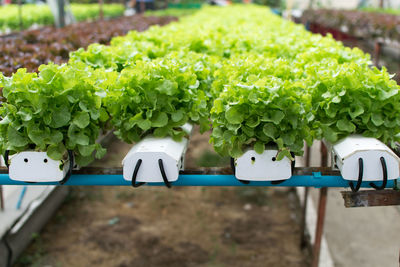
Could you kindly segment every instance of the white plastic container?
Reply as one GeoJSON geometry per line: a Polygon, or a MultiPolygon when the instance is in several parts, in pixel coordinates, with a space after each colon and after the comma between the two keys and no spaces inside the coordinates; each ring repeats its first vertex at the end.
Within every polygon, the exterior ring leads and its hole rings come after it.
{"type": "Polygon", "coordinates": [[[235,168],[235,175],[237,179],[247,181],[276,181],[289,179],[292,175],[292,162],[289,158],[285,157],[279,161],[275,159],[278,153],[278,150],[271,148],[267,148],[262,154],[258,154],[253,150],[247,150],[243,155],[238,158],[234,160],[235,168]]]}
{"type": "MultiPolygon", "coordinates": [[[[123,168],[123,176],[125,180],[132,181],[135,168],[139,160],[142,160],[136,176],[136,182],[145,182],[149,183],[158,182],[164,182],[160,167],[159,159],[161,159],[168,182],[172,182],[177,180],[179,176],[179,171],[184,168],[184,157],[188,143],[188,138],[182,138],[181,142],[174,141],[171,137],[161,138],[157,138],[150,136],[148,136],[133,146],[125,157],[122,162],[123,168]]],[[[186,124],[182,127],[184,131],[190,134],[193,125],[186,124]]]]}
{"type": "Polygon", "coordinates": [[[69,160],[61,161],[57,161],[52,159],[48,157],[46,152],[26,151],[22,152],[9,156],[9,175],[10,179],[18,181],[31,182],[58,182],[63,180],[66,176],[69,170],[70,165],[69,160]]]}
{"type": "Polygon", "coordinates": [[[359,135],[354,135],[347,137],[332,145],[332,159],[335,167],[336,165],[340,171],[343,178],[350,181],[357,181],[359,174],[359,158],[361,158],[363,162],[363,174],[362,181],[383,181],[383,173],[382,164],[380,158],[383,157],[385,161],[387,169],[387,179],[390,180],[399,178],[400,174],[400,159],[392,150],[380,141],[374,138],[370,138],[359,135]]]}

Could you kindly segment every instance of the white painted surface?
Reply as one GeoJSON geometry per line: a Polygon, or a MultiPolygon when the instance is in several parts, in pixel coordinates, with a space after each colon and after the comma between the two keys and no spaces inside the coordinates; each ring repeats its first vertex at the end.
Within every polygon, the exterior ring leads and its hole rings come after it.
{"type": "Polygon", "coordinates": [[[23,187],[24,186],[16,186],[6,185],[2,185],[3,195],[4,201],[5,201],[17,190],[23,187]]]}
{"type": "Polygon", "coordinates": [[[2,237],[6,231],[10,229],[10,228],[28,209],[37,208],[47,197],[50,193],[54,190],[55,186],[28,186],[28,187],[22,200],[20,209],[17,209],[17,204],[21,194],[23,186],[2,186],[5,191],[4,203],[5,207],[4,211],[0,211],[0,237],[2,237]]]}

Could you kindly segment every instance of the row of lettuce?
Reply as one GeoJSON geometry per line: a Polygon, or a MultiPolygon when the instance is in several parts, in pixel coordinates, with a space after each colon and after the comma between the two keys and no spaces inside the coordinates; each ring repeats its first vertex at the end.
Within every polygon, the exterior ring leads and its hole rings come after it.
{"type": "Polygon", "coordinates": [[[0,109],[0,149],[15,152],[31,149],[46,151],[52,159],[62,159],[68,150],[74,150],[78,164],[83,166],[104,155],[105,151],[96,141],[102,129],[113,129],[116,136],[128,143],[136,142],[149,133],[158,137],[171,136],[177,141],[185,135],[180,126],[188,122],[199,124],[202,132],[212,128],[211,140],[217,153],[238,157],[249,147],[260,153],[269,145],[276,145],[279,150],[278,159],[303,154],[304,139],[309,145],[316,139],[324,139],[333,142],[354,133],[377,138],[394,146],[400,131],[400,88],[387,72],[370,66],[370,57],[359,50],[347,48],[331,38],[311,34],[303,28],[270,13],[267,8],[252,6],[233,6],[228,7],[207,7],[195,14],[163,27],[155,26],[143,33],[131,32],[125,36],[114,38],[109,46],[95,44],[72,53],[68,64],[59,66],[54,64],[41,65],[39,74],[29,73],[22,69],[12,76],[0,78],[0,85],[3,89],[3,105],[0,109]]]}
{"type": "MultiPolygon", "coordinates": [[[[21,12],[22,26],[25,30],[33,25],[54,25],[54,18],[48,5],[43,4],[39,5],[33,4],[25,4],[21,6],[21,12]]],[[[8,5],[4,6],[0,6],[0,31],[12,30],[16,30],[20,29],[19,9],[18,5],[8,5]]],[[[91,19],[98,19],[100,10],[98,4],[78,4],[74,3],[70,5],[71,11],[77,21],[83,21],[91,19]]],[[[123,15],[124,10],[124,6],[120,4],[105,4],[103,7],[103,12],[104,16],[109,18],[116,17],[123,15]]]]}
{"type": "Polygon", "coordinates": [[[358,38],[369,41],[372,40],[377,40],[381,42],[400,42],[400,29],[398,26],[400,23],[400,10],[395,11],[395,10],[384,12],[384,10],[374,12],[374,9],[358,10],[321,9],[310,9],[303,12],[302,20],[308,23],[312,31],[315,27],[319,28],[323,27],[325,31],[331,31],[342,32],[352,38],[358,38]]]}

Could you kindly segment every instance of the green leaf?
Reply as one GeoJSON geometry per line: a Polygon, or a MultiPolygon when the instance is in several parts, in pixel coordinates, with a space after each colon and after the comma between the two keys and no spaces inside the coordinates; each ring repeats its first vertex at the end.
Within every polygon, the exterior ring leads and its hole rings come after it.
{"type": "Polygon", "coordinates": [[[335,96],[332,100],[333,103],[340,103],[341,99],[339,96],[335,96]]]}
{"type": "Polygon", "coordinates": [[[52,144],[57,144],[62,142],[64,138],[63,134],[61,133],[63,132],[57,131],[52,131],[50,135],[50,139],[52,144]]]}
{"type": "Polygon", "coordinates": [[[156,115],[152,117],[151,124],[152,127],[162,127],[167,125],[168,123],[168,118],[167,114],[163,112],[158,112],[160,113],[156,113],[156,115]]]}
{"type": "Polygon", "coordinates": [[[77,112],[75,116],[74,115],[73,123],[79,127],[80,128],[84,128],[88,126],[90,122],[90,117],[88,113],[86,112],[77,112]]]}
{"type": "Polygon", "coordinates": [[[101,108],[100,111],[100,116],[99,118],[101,122],[106,122],[109,118],[109,116],[106,110],[107,109],[101,108]]]}
{"type": "Polygon", "coordinates": [[[21,109],[17,112],[17,114],[22,117],[20,118],[24,121],[30,121],[32,118],[32,113],[30,109],[26,108],[23,108],[21,109]]]}
{"type": "Polygon", "coordinates": [[[65,153],[66,153],[66,149],[62,142],[58,144],[56,144],[48,146],[47,150],[47,154],[51,159],[56,160],[62,160],[65,153]]]}
{"type": "Polygon", "coordinates": [[[278,131],[277,128],[272,124],[270,123],[268,123],[263,126],[263,131],[265,135],[273,139],[275,139],[276,138],[278,134],[277,135],[278,131]]]}
{"type": "Polygon", "coordinates": [[[235,106],[231,106],[226,110],[225,117],[229,123],[235,124],[239,124],[243,121],[244,117],[243,111],[242,113],[239,108],[240,107],[235,106]]]}
{"type": "Polygon", "coordinates": [[[383,117],[382,119],[382,114],[380,113],[372,113],[371,118],[371,120],[375,126],[381,126],[384,122],[383,117]]]}
{"type": "Polygon", "coordinates": [[[259,125],[260,121],[260,117],[258,116],[254,116],[250,117],[250,118],[246,120],[246,125],[252,128],[257,127],[259,125]]]}
{"type": "Polygon", "coordinates": [[[284,133],[282,136],[283,142],[284,140],[285,145],[289,146],[294,144],[296,140],[296,136],[295,133],[284,133]]]}
{"type": "Polygon", "coordinates": [[[95,157],[98,159],[100,159],[104,157],[107,151],[105,147],[104,149],[101,145],[97,144],[96,148],[96,152],[95,157]]]}
{"type": "Polygon", "coordinates": [[[28,145],[29,141],[23,134],[19,132],[15,129],[13,127],[9,127],[8,130],[8,140],[10,144],[11,145],[17,147],[24,147],[24,146],[28,145]]]}
{"type": "Polygon", "coordinates": [[[354,124],[349,121],[345,119],[342,119],[337,121],[336,126],[337,126],[339,130],[348,132],[350,133],[355,132],[356,128],[354,124]]]}
{"type": "Polygon", "coordinates": [[[91,155],[94,151],[96,147],[96,145],[94,144],[90,145],[78,145],[78,150],[81,155],[85,157],[91,155]]]}
{"type": "Polygon", "coordinates": [[[71,118],[71,115],[67,106],[66,105],[60,106],[62,107],[52,109],[52,117],[51,126],[55,128],[59,128],[68,125],[69,122],[71,118]]]}
{"type": "MultiPolygon", "coordinates": [[[[45,144],[44,141],[46,134],[41,130],[37,127],[33,127],[28,130],[28,136],[32,141],[35,144],[39,146],[41,146],[45,144]]],[[[51,143],[57,144],[57,143],[62,141],[63,137],[61,134],[61,141],[57,140],[59,142],[53,142],[51,143]]],[[[55,138],[60,137],[58,136],[60,135],[56,134],[55,138]]]]}
{"type": "Polygon", "coordinates": [[[364,109],[361,105],[357,104],[352,104],[350,107],[350,111],[349,113],[352,119],[353,119],[360,115],[364,113],[364,109]]]}
{"type": "Polygon", "coordinates": [[[230,155],[234,158],[238,158],[239,157],[243,154],[243,151],[240,145],[240,143],[236,142],[235,143],[232,148],[231,151],[230,155]]]}
{"type": "Polygon", "coordinates": [[[278,149],[282,149],[284,147],[284,143],[282,138],[277,138],[276,141],[276,143],[278,147],[278,149]]]}
{"type": "Polygon", "coordinates": [[[167,127],[159,127],[161,128],[157,128],[155,129],[153,134],[155,135],[153,136],[159,137],[163,137],[167,136],[170,131],[171,130],[167,127]]]}
{"type": "Polygon", "coordinates": [[[277,154],[276,160],[279,161],[286,157],[290,159],[290,160],[294,160],[289,150],[285,149],[280,151],[279,150],[278,156],[277,154]]]}
{"type": "Polygon", "coordinates": [[[256,153],[261,154],[264,152],[265,148],[264,143],[260,142],[256,142],[254,145],[254,151],[255,149],[256,153]]]}
{"type": "Polygon", "coordinates": [[[183,110],[179,110],[171,114],[171,117],[174,122],[178,122],[179,121],[184,117],[184,113],[183,110]]]}
{"type": "Polygon", "coordinates": [[[75,137],[74,140],[76,143],[76,144],[85,146],[89,144],[90,140],[90,138],[86,135],[83,133],[82,132],[78,133],[75,137]]]}
{"type": "Polygon", "coordinates": [[[146,119],[143,119],[139,121],[138,120],[137,124],[139,127],[140,128],[145,131],[146,131],[151,128],[152,125],[151,121],[150,121],[146,119]]]}
{"type": "Polygon", "coordinates": [[[87,156],[86,157],[79,154],[77,154],[74,159],[76,163],[80,166],[85,166],[87,165],[94,160],[94,159],[93,155],[87,156]]]}
{"type": "Polygon", "coordinates": [[[263,121],[268,121],[272,122],[276,125],[277,125],[282,121],[285,116],[284,112],[283,112],[279,110],[273,110],[275,111],[270,111],[269,114],[263,117],[263,121]]]}
{"type": "Polygon", "coordinates": [[[45,67],[41,69],[40,73],[40,77],[44,79],[46,83],[51,81],[54,77],[56,73],[55,74],[54,70],[50,68],[45,68],[45,67]]]}
{"type": "Polygon", "coordinates": [[[177,93],[178,91],[178,85],[176,82],[169,80],[164,80],[161,84],[157,89],[158,90],[163,93],[167,95],[171,96],[177,93]]]}
{"type": "Polygon", "coordinates": [[[322,126],[323,128],[324,138],[328,141],[332,143],[334,143],[338,140],[338,136],[336,132],[332,130],[329,126],[322,126]]]}
{"type": "Polygon", "coordinates": [[[222,137],[226,142],[230,142],[232,137],[235,136],[233,132],[228,130],[229,131],[224,131],[222,137]]]}

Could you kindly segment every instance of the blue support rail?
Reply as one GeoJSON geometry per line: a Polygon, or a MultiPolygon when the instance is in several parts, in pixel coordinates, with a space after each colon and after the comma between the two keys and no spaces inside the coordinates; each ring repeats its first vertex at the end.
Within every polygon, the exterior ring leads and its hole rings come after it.
{"type": "MultiPolygon", "coordinates": [[[[272,186],[297,187],[313,187],[317,188],[328,187],[349,187],[349,181],[345,180],[340,176],[334,175],[322,175],[318,172],[313,172],[312,175],[295,175],[283,182],[278,184],[274,184],[270,182],[264,182],[252,181],[248,184],[244,184],[238,181],[234,175],[216,174],[180,174],[179,178],[176,182],[172,182],[172,186],[263,186],[267,187],[272,186]]],[[[71,186],[131,186],[131,182],[124,180],[122,174],[73,174],[64,185],[71,186]]],[[[58,182],[28,183],[11,180],[7,174],[0,174],[0,185],[58,185],[58,182]]],[[[395,181],[399,181],[400,185],[400,179],[396,180],[388,180],[386,188],[395,188],[395,181]]],[[[371,188],[369,182],[363,182],[361,185],[362,188],[371,188]]],[[[165,186],[164,183],[148,183],[149,186],[165,186]]],[[[382,182],[374,182],[379,185],[382,182]]]]}

